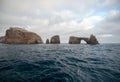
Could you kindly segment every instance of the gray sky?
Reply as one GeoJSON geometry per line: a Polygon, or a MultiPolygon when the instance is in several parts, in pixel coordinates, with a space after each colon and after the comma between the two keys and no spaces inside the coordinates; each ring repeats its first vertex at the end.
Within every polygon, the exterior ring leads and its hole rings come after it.
{"type": "Polygon", "coordinates": [[[120,43],[120,4],[119,6],[120,0],[0,0],[0,36],[2,36],[5,34],[5,30],[9,28],[10,27],[15,26],[25,28],[30,31],[35,32],[41,36],[44,41],[44,43],[46,39],[51,37],[54,35],[60,35],[61,42],[63,43],[67,43],[69,38],[69,36],[82,36],[89,37],[90,34],[95,34],[98,39],[100,43],[120,43]]]}

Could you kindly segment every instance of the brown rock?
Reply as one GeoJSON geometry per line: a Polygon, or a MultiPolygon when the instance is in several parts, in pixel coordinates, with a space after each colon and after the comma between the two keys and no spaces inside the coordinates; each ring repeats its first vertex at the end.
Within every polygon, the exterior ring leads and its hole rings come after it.
{"type": "Polygon", "coordinates": [[[5,36],[1,36],[3,37],[0,37],[0,43],[3,43],[5,40],[5,36]]]}
{"type": "Polygon", "coordinates": [[[69,39],[69,44],[80,44],[80,40],[79,37],[77,37],[71,36],[69,39]]]}
{"type": "Polygon", "coordinates": [[[46,44],[49,44],[49,39],[47,39],[46,42],[46,44]]]}
{"type": "Polygon", "coordinates": [[[89,44],[99,44],[95,36],[94,35],[90,35],[90,37],[88,43],[89,44]]]}
{"type": "Polygon", "coordinates": [[[83,40],[88,44],[98,44],[98,42],[95,36],[93,35],[91,35],[90,38],[83,37],[79,37],[71,36],[69,39],[69,44],[80,44],[81,42],[81,40],[83,40]]]}
{"type": "Polygon", "coordinates": [[[14,27],[9,28],[6,32],[5,39],[4,43],[17,44],[30,44],[39,43],[43,43],[43,42],[40,36],[39,37],[36,33],[30,32],[22,28],[14,27]]]}
{"type": "Polygon", "coordinates": [[[51,39],[50,43],[53,44],[60,44],[60,39],[59,35],[54,35],[56,36],[51,37],[51,39]]]}

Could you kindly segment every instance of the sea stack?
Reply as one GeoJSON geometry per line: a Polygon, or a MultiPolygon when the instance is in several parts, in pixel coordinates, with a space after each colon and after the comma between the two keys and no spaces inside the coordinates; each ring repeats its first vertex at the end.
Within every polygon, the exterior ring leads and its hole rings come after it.
{"type": "Polygon", "coordinates": [[[54,35],[56,36],[51,37],[50,43],[53,44],[60,44],[60,39],[59,35],[54,35]]]}
{"type": "Polygon", "coordinates": [[[22,28],[16,27],[11,27],[7,30],[6,31],[5,39],[3,43],[12,44],[42,44],[43,42],[40,36],[33,32],[30,32],[22,28]]]}
{"type": "Polygon", "coordinates": [[[95,36],[94,35],[90,35],[90,37],[88,41],[88,44],[99,44],[95,36]]]}
{"type": "Polygon", "coordinates": [[[49,44],[49,39],[46,39],[46,44],[49,44]]]}

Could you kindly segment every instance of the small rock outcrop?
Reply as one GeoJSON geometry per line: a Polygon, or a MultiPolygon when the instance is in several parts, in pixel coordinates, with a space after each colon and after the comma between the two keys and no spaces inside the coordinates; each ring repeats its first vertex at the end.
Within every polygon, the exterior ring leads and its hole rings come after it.
{"type": "Polygon", "coordinates": [[[50,43],[53,44],[60,44],[60,39],[59,35],[54,35],[56,36],[51,37],[50,43]]]}
{"type": "Polygon", "coordinates": [[[49,39],[46,39],[46,44],[49,44],[49,39]]]}
{"type": "Polygon", "coordinates": [[[94,35],[90,35],[90,37],[88,41],[88,44],[98,44],[98,42],[95,36],[94,35]]]}
{"type": "Polygon", "coordinates": [[[12,27],[7,30],[6,31],[5,39],[3,43],[14,44],[38,44],[41,43],[39,44],[43,43],[43,42],[40,36],[33,32],[30,32],[22,28],[16,27],[12,27]]]}
{"type": "Polygon", "coordinates": [[[81,42],[81,40],[83,40],[88,44],[99,44],[95,36],[94,35],[90,35],[90,38],[83,37],[79,37],[71,36],[69,39],[69,44],[80,44],[81,42]]]}

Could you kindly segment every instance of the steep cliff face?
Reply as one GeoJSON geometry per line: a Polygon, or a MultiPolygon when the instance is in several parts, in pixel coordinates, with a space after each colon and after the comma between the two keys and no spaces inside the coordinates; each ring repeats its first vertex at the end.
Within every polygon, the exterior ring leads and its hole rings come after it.
{"type": "Polygon", "coordinates": [[[51,37],[51,39],[50,43],[53,44],[60,44],[60,39],[59,35],[54,35],[56,36],[51,37]]]}
{"type": "Polygon", "coordinates": [[[7,30],[6,31],[5,39],[4,43],[13,44],[32,44],[43,43],[43,42],[40,36],[39,37],[36,33],[30,32],[22,28],[14,27],[12,27],[7,30]]]}

